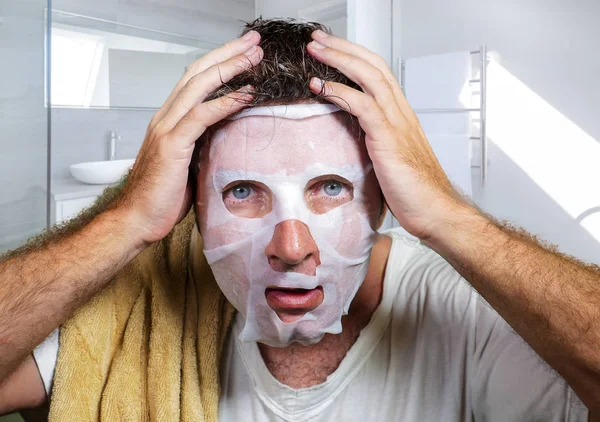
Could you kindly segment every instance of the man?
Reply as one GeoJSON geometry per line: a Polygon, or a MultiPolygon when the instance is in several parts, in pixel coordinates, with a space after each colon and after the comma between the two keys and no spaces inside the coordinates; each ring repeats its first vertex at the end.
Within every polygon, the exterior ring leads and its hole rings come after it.
{"type": "Polygon", "coordinates": [[[462,200],[443,173],[399,87],[382,59],[361,47],[322,32],[310,24],[260,20],[248,26],[245,35],[197,61],[153,119],[134,168],[121,195],[83,227],[21,253],[12,254],[0,264],[0,379],[6,379],[0,390],[2,411],[40,405],[46,398],[30,351],[150,245],[163,240],[194,202],[205,255],[225,296],[239,311],[229,333],[220,363],[222,390],[218,408],[221,420],[586,420],[589,415],[572,391],[587,407],[592,421],[600,404],[600,329],[596,323],[600,300],[600,271],[545,248],[524,232],[499,225],[462,200]],[[422,240],[418,244],[395,235],[375,236],[383,210],[379,187],[390,210],[406,230],[422,240]],[[273,106],[269,111],[233,116],[248,104],[273,106]],[[314,108],[324,99],[343,110],[314,108]],[[487,304],[462,280],[461,275],[485,298],[487,304]],[[516,336],[487,303],[523,338],[516,336]],[[362,130],[357,138],[352,114],[362,130]],[[188,185],[189,161],[194,183],[188,185]]]}

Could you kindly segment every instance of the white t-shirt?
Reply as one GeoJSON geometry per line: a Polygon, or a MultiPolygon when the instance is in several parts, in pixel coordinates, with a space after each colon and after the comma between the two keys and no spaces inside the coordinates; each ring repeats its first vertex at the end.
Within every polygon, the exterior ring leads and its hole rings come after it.
{"type": "MultiPolygon", "coordinates": [[[[389,421],[520,421],[587,421],[588,411],[570,388],[499,316],[449,264],[434,252],[417,242],[389,231],[393,241],[387,266],[382,300],[371,320],[334,373],[322,384],[310,388],[294,389],[280,383],[268,371],[256,344],[238,341],[243,321],[238,313],[226,344],[222,361],[222,393],[219,409],[219,421],[342,421],[346,422],[389,421]]],[[[47,364],[42,359],[41,372],[52,372],[42,367],[47,364]]]]}

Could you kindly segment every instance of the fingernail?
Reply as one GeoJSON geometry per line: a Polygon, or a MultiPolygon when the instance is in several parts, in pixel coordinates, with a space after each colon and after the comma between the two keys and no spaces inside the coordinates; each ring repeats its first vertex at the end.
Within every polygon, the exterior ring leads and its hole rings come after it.
{"type": "Polygon", "coordinates": [[[244,52],[245,57],[246,56],[250,56],[256,51],[257,47],[254,45],[244,52]]]}
{"type": "Polygon", "coordinates": [[[308,43],[312,45],[312,48],[318,49],[322,49],[327,48],[324,45],[316,41],[311,41],[313,42],[308,43]]]}
{"type": "Polygon", "coordinates": [[[243,34],[242,39],[246,40],[250,40],[256,33],[256,31],[252,30],[250,31],[248,31],[244,36],[243,34]]]}
{"type": "Polygon", "coordinates": [[[314,78],[311,78],[310,84],[313,88],[318,89],[316,88],[320,89],[322,88],[324,83],[322,79],[316,77],[312,77],[314,78]]]}
{"type": "Polygon", "coordinates": [[[330,35],[325,32],[319,29],[315,31],[314,30],[313,35],[314,35],[319,38],[326,38],[330,35]]]}
{"type": "Polygon", "coordinates": [[[247,85],[243,87],[240,90],[241,93],[250,93],[254,92],[254,87],[251,85],[247,85]]]}

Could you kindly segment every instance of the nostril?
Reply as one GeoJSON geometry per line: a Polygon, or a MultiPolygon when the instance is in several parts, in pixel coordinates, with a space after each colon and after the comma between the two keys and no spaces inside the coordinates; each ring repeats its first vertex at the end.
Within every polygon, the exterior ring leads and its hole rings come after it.
{"type": "Polygon", "coordinates": [[[313,256],[315,263],[315,268],[321,265],[320,256],[320,254],[318,250],[315,254],[311,254],[311,256],[313,256]]]}
{"type": "Polygon", "coordinates": [[[270,256],[269,258],[268,256],[268,262],[272,269],[278,272],[285,272],[286,270],[286,266],[287,266],[283,261],[278,258],[274,256],[270,256]]]}
{"type": "Polygon", "coordinates": [[[281,272],[294,272],[313,276],[316,275],[316,268],[321,264],[318,255],[312,253],[297,261],[290,261],[287,259],[282,259],[276,256],[269,256],[268,259],[269,264],[274,271],[281,272]]]}

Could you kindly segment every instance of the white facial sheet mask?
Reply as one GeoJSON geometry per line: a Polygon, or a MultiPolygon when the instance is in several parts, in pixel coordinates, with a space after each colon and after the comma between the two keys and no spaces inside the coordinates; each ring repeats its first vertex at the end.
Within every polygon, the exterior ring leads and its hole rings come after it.
{"type": "Polygon", "coordinates": [[[271,346],[284,347],[295,341],[307,345],[319,342],[325,333],[337,334],[342,331],[341,322],[366,275],[375,234],[373,227],[378,217],[378,208],[373,211],[373,199],[379,196],[373,183],[374,174],[365,148],[336,115],[337,107],[319,104],[296,105],[252,108],[237,116],[213,136],[207,162],[201,170],[205,176],[199,183],[202,198],[199,207],[202,213],[200,226],[204,244],[204,252],[219,286],[227,298],[244,318],[245,323],[240,340],[261,342],[271,346]],[[306,225],[319,250],[320,262],[314,275],[276,271],[270,266],[265,250],[272,239],[278,224],[287,220],[298,220],[306,225]],[[312,289],[322,285],[324,300],[317,308],[291,323],[284,323],[268,305],[265,295],[266,287],[278,287],[312,289]],[[235,181],[256,181],[267,187],[271,193],[271,211],[259,219],[236,216],[228,210],[223,201],[223,188],[235,181]],[[326,175],[338,175],[353,184],[353,199],[322,214],[318,214],[310,210],[305,199],[306,188],[312,179],[326,175]]]}

